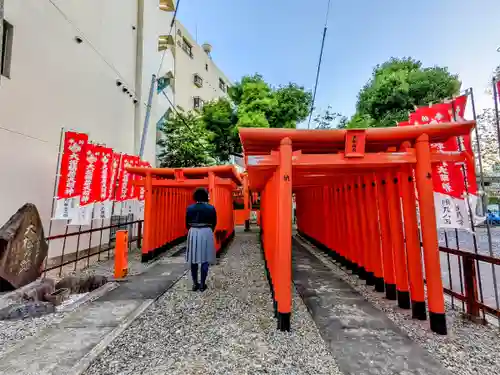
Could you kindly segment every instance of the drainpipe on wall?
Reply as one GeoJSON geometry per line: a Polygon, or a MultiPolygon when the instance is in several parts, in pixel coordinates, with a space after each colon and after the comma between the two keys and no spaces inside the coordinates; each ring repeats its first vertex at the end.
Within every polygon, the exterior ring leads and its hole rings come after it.
{"type": "Polygon", "coordinates": [[[140,151],[142,126],[142,114],[144,106],[144,99],[142,95],[143,67],[144,39],[144,32],[145,0],[138,0],[137,15],[137,25],[136,30],[137,34],[136,45],[136,63],[135,86],[136,97],[138,101],[135,105],[134,118],[134,154],[138,155],[140,151]]]}

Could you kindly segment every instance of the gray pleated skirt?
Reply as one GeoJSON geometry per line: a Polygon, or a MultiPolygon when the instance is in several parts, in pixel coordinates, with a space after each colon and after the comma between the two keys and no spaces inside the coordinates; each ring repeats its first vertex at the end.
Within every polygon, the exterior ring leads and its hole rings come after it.
{"type": "Polygon", "coordinates": [[[205,227],[199,228],[193,227],[188,231],[187,243],[187,247],[185,259],[187,264],[194,264],[192,263],[201,264],[207,262],[210,264],[215,264],[216,260],[216,253],[214,239],[214,235],[210,227],[205,227]]]}

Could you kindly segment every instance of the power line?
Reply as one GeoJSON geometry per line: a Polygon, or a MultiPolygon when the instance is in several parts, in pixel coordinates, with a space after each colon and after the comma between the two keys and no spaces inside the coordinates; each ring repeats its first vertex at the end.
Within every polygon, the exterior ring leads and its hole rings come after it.
{"type": "Polygon", "coordinates": [[[322,40],[319,58],[314,89],[310,112],[308,123],[308,130],[310,127],[312,116],[315,102],[318,85],[321,66],[324,47],[325,40],[328,26],[328,20],[331,0],[328,0],[328,1],[325,24],[323,32],[322,40]]]}
{"type": "MultiPolygon", "coordinates": [[[[172,102],[166,93],[162,89],[162,93],[165,97],[175,112],[176,114],[193,135],[196,135],[189,124],[187,122],[182,115],[177,109],[172,102]]],[[[202,147],[204,151],[208,152],[208,151],[205,146],[196,139],[196,142],[202,147]]]]}
{"type": "MultiPolygon", "coordinates": [[[[65,12],[56,4],[55,4],[54,0],[48,0],[49,2],[78,33],[87,43],[90,47],[102,60],[102,61],[106,63],[128,87],[134,87],[128,83],[123,77],[123,76],[114,65],[105,58],[103,54],[99,51],[85,34],[75,24],[65,12]]],[[[135,97],[135,91],[134,94],[135,97]]]]}

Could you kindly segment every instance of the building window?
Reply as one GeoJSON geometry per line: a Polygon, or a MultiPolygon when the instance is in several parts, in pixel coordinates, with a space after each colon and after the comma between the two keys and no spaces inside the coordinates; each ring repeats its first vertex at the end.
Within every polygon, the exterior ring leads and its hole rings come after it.
{"type": "Polygon", "coordinates": [[[203,79],[197,74],[195,74],[194,77],[194,84],[199,88],[203,87],[203,79]]]}
{"type": "Polygon", "coordinates": [[[219,79],[219,88],[224,92],[228,91],[227,90],[227,86],[225,82],[220,77],[219,79]]]}
{"type": "Polygon", "coordinates": [[[185,39],[187,38],[183,38],[182,49],[192,58],[193,58],[192,47],[192,45],[185,39]]]}
{"type": "Polygon", "coordinates": [[[2,45],[1,57],[0,64],[0,74],[5,77],[10,78],[11,74],[11,66],[13,43],[13,33],[14,29],[11,24],[4,20],[3,22],[2,45]]]}
{"type": "Polygon", "coordinates": [[[205,64],[205,68],[207,72],[208,70],[208,64],[205,64]]]}
{"type": "Polygon", "coordinates": [[[198,110],[200,110],[203,106],[203,102],[201,98],[199,97],[194,97],[193,100],[193,109],[198,110]]]}

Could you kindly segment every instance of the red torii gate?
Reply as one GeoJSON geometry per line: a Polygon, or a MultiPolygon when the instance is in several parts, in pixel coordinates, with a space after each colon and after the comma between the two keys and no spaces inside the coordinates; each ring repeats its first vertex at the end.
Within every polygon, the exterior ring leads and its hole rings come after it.
{"type": "Polygon", "coordinates": [[[204,187],[208,188],[210,204],[214,205],[217,211],[218,220],[214,235],[217,253],[234,234],[233,202],[232,191],[242,184],[241,178],[233,166],[215,166],[213,167],[187,168],[172,169],[168,168],[150,168],[126,167],[129,173],[143,177],[143,179],[134,181],[135,186],[145,186],[144,236],[142,246],[142,262],[148,261],[167,249],[183,241],[188,233],[185,224],[185,214],[187,206],[192,203],[192,192],[199,187],[204,187]]]}
{"type": "Polygon", "coordinates": [[[291,263],[292,191],[296,193],[297,223],[299,232],[327,248],[370,285],[375,284],[377,291],[385,291],[388,299],[397,299],[400,307],[413,309],[413,318],[426,319],[426,309],[419,230],[417,222],[415,191],[416,186],[420,211],[422,242],[431,330],[440,334],[447,334],[443,289],[440,266],[431,169],[431,163],[444,162],[460,162],[473,157],[464,152],[435,153],[431,151],[430,143],[442,143],[451,137],[469,135],[476,122],[465,122],[403,127],[342,130],[303,130],[244,128],[240,129],[250,190],[261,192],[261,218],[262,242],[269,279],[272,288],[279,330],[290,330],[291,296],[291,263]]]}

